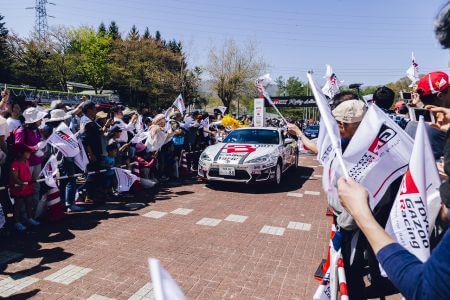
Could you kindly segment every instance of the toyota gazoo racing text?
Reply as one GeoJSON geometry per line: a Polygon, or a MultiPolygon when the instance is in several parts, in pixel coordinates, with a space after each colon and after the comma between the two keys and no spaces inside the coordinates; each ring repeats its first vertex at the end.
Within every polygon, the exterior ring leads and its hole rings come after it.
{"type": "Polygon", "coordinates": [[[297,167],[298,157],[298,149],[297,144],[294,139],[284,137],[284,133],[280,128],[243,128],[232,131],[222,142],[208,147],[202,152],[199,161],[198,175],[210,181],[225,181],[250,183],[264,181],[272,181],[277,184],[280,184],[282,177],[282,173],[291,167],[297,167]]]}

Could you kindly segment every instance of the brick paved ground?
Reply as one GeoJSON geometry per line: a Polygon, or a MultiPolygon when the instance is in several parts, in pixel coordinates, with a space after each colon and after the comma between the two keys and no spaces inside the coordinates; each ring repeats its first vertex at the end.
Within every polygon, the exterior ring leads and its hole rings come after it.
{"type": "Polygon", "coordinates": [[[147,263],[148,256],[158,258],[190,299],[218,299],[222,298],[255,299],[311,299],[318,283],[312,277],[320,261],[326,254],[330,224],[330,218],[325,216],[326,204],[322,190],[320,177],[322,169],[312,156],[301,158],[301,167],[297,172],[289,173],[282,187],[276,188],[269,185],[250,186],[193,184],[162,189],[149,203],[110,203],[91,211],[72,215],[61,223],[43,226],[18,238],[1,239],[0,262],[11,256],[13,261],[0,267],[0,297],[47,299],[152,299],[152,294],[147,263]]]}

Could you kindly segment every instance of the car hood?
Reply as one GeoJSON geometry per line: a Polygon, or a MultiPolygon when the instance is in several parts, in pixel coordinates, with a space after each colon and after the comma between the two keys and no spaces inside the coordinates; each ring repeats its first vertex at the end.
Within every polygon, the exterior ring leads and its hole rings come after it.
{"type": "Polygon", "coordinates": [[[224,143],[220,143],[207,147],[204,152],[212,159],[214,163],[225,164],[242,164],[248,162],[248,161],[265,155],[271,153],[274,155],[279,155],[281,150],[282,145],[264,144],[246,144],[224,143]]]}

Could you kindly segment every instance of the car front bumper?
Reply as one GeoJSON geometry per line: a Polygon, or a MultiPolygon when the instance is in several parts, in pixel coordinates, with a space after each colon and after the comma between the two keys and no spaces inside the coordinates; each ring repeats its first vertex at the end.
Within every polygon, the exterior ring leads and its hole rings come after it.
{"type": "Polygon", "coordinates": [[[250,183],[259,182],[270,181],[275,180],[276,164],[268,164],[264,165],[258,164],[226,165],[214,163],[206,163],[199,161],[198,175],[202,178],[211,181],[236,182],[245,183],[249,184],[250,183]],[[235,176],[221,175],[219,173],[219,167],[231,167],[235,169],[235,176]]]}

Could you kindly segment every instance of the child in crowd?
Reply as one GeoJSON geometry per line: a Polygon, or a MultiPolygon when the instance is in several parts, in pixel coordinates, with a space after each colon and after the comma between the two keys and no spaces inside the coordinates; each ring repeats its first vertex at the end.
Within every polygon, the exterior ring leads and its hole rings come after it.
{"type": "Polygon", "coordinates": [[[106,155],[108,156],[104,156],[103,161],[104,166],[109,169],[104,174],[104,184],[103,186],[105,190],[105,195],[110,196],[112,195],[112,190],[113,184],[115,177],[115,173],[113,169],[110,169],[116,166],[116,156],[117,158],[119,148],[117,143],[113,141],[112,141],[107,145],[106,150],[108,154],[106,155]]]}
{"type": "Polygon", "coordinates": [[[14,208],[15,228],[19,231],[23,231],[27,229],[21,222],[21,209],[25,204],[28,224],[35,226],[39,225],[39,222],[33,219],[32,197],[34,193],[34,189],[33,185],[30,181],[32,180],[32,174],[31,174],[28,161],[32,152],[38,150],[33,147],[28,146],[24,144],[14,144],[12,151],[16,156],[11,165],[10,180],[10,186],[9,191],[11,196],[14,200],[14,208]]]}

